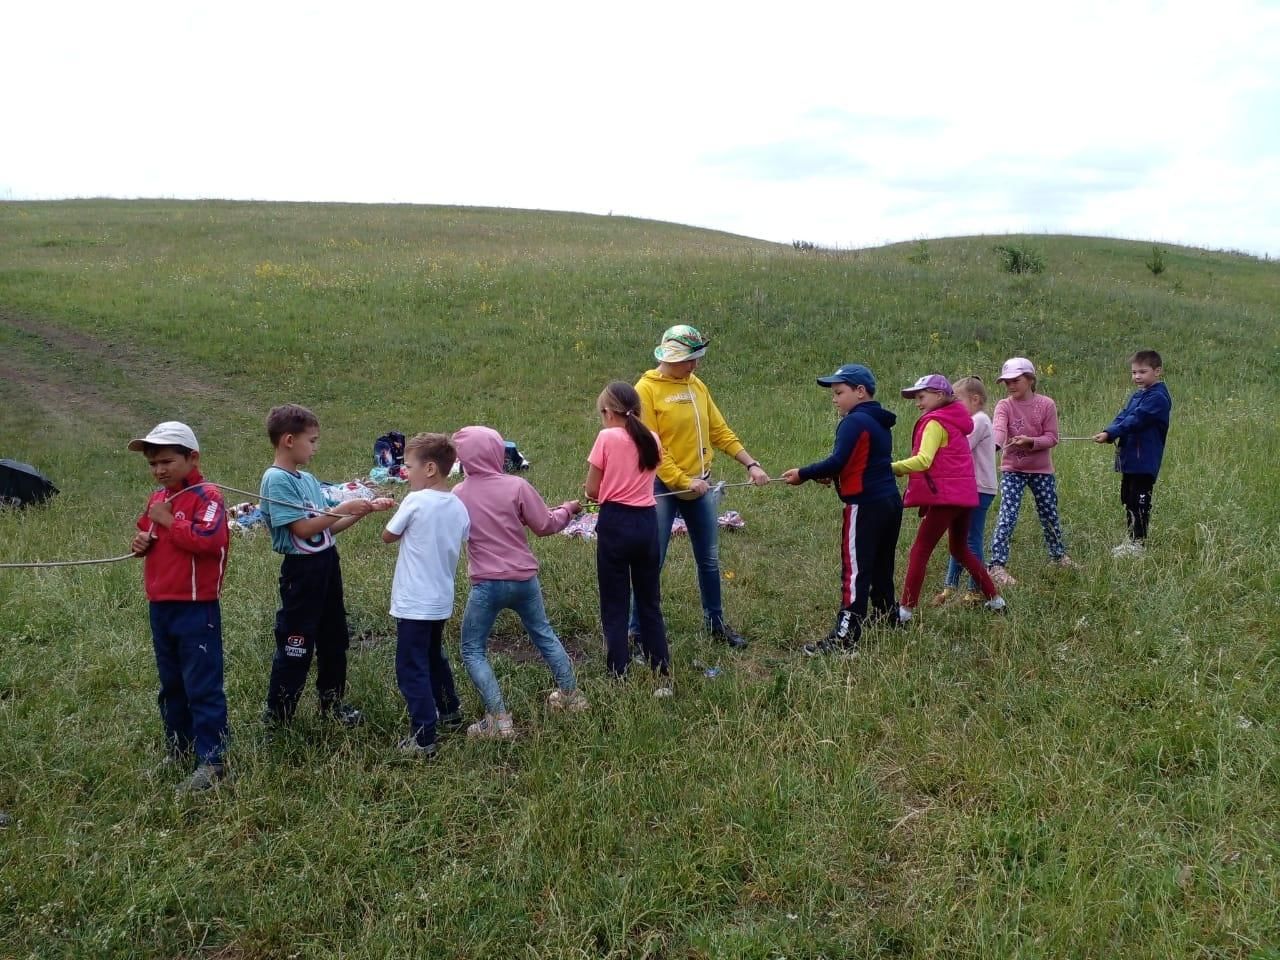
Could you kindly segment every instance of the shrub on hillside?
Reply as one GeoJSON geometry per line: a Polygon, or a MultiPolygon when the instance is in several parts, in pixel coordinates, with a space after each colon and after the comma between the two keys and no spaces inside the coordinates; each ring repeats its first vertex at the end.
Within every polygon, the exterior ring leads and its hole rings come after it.
{"type": "Polygon", "coordinates": [[[1041,273],[1045,269],[1046,263],[1043,253],[1029,246],[1024,246],[1012,243],[995,245],[994,250],[1000,258],[1002,265],[1007,272],[1019,274],[1032,273],[1041,273]]]}
{"type": "Polygon", "coordinates": [[[1153,276],[1158,276],[1165,271],[1165,266],[1163,261],[1162,252],[1157,246],[1152,246],[1152,256],[1146,263],[1147,268],[1152,272],[1153,276]]]}

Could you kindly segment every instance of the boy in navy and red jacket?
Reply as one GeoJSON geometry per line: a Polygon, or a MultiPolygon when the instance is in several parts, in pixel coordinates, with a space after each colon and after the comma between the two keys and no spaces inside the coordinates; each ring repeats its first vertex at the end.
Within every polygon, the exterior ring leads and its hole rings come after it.
{"type": "Polygon", "coordinates": [[[823,640],[803,646],[804,654],[855,653],[870,603],[874,619],[896,623],[896,595],[894,585],[894,560],[904,508],[891,467],[892,442],[891,429],[897,417],[874,400],[876,382],[871,370],[860,364],[844,364],[829,376],[816,378],[818,385],[831,388],[832,401],[841,414],[831,455],[822,461],[785,471],[782,478],[794,486],[811,479],[825,484],[835,481],[836,491],[844,505],[841,539],[841,607],[833,630],[823,640]]]}
{"type": "Polygon", "coordinates": [[[175,762],[185,762],[194,751],[197,767],[178,791],[195,792],[210,789],[225,775],[224,752],[228,733],[220,607],[220,591],[226,566],[229,542],[225,505],[217,488],[204,483],[199,470],[199,446],[193,431],[183,423],[171,421],[159,424],[145,437],[132,440],[127,449],[145,454],[153,477],[162,486],[151,495],[138,523],[131,551],[144,559],[144,579],[160,685],[158,701],[165,732],[168,757],[175,762]]]}
{"type": "Polygon", "coordinates": [[[1125,510],[1129,539],[1112,550],[1113,557],[1136,556],[1144,553],[1152,506],[1153,490],[1161,465],[1170,419],[1172,403],[1168,390],[1162,381],[1162,358],[1155,350],[1136,352],[1130,359],[1132,382],[1138,387],[1125,406],[1107,428],[1092,438],[1099,443],[1116,443],[1115,469],[1122,474],[1121,501],[1125,510]]]}

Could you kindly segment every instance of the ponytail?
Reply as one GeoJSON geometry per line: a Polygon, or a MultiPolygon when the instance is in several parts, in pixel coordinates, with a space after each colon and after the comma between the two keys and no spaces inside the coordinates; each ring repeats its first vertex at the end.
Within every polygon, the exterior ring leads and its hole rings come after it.
{"type": "Polygon", "coordinates": [[[622,381],[614,381],[607,386],[601,396],[601,403],[607,409],[624,418],[627,432],[636,446],[638,455],[638,464],[641,470],[648,471],[655,470],[661,459],[658,444],[652,433],[640,419],[640,402],[639,395],[631,385],[622,381]]]}

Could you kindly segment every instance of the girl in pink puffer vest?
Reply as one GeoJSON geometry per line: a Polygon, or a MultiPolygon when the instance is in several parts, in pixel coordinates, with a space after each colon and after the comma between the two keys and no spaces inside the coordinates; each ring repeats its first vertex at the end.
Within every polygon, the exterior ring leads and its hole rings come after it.
{"type": "Polygon", "coordinates": [[[912,457],[892,463],[895,476],[909,476],[904,507],[920,507],[921,521],[909,555],[908,568],[900,602],[899,621],[903,624],[911,619],[925,578],[928,559],[944,533],[948,535],[949,553],[971,574],[987,599],[985,607],[994,612],[1003,612],[1006,606],[990,576],[967,543],[971,512],[978,504],[978,492],[972,455],[966,438],[973,428],[972,417],[957,399],[947,378],[938,373],[919,378],[914,385],[901,391],[904,398],[914,399],[922,414],[913,431],[912,457]]]}

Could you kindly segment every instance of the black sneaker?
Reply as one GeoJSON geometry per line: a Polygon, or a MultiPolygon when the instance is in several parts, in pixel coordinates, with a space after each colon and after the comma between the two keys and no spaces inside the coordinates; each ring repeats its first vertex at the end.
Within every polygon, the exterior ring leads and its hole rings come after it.
{"type": "Polygon", "coordinates": [[[260,716],[260,720],[266,730],[271,733],[281,730],[289,726],[292,718],[274,709],[269,706],[265,706],[262,711],[260,716]]]}
{"type": "Polygon", "coordinates": [[[437,729],[449,733],[456,732],[464,728],[467,724],[461,708],[446,713],[444,712],[438,713],[437,725],[437,729]]]}
{"type": "Polygon", "coordinates": [[[713,638],[723,642],[732,649],[741,649],[746,647],[749,641],[726,623],[722,621],[712,625],[711,634],[713,638]]]}
{"type": "Polygon", "coordinates": [[[352,705],[344,702],[338,702],[321,708],[321,715],[347,728],[353,728],[363,724],[364,716],[360,710],[352,705]]]}
{"type": "Polygon", "coordinates": [[[823,656],[837,656],[849,658],[857,657],[859,652],[857,643],[847,639],[841,639],[834,636],[829,636],[819,641],[805,644],[802,648],[803,653],[808,657],[823,656]]]}

